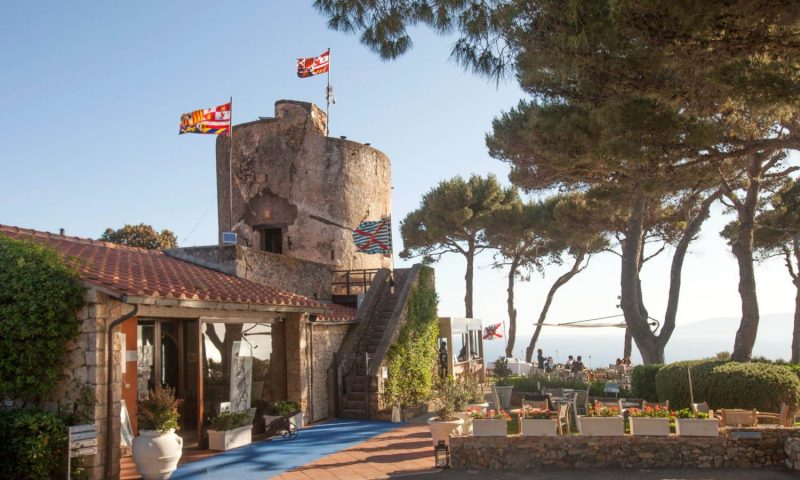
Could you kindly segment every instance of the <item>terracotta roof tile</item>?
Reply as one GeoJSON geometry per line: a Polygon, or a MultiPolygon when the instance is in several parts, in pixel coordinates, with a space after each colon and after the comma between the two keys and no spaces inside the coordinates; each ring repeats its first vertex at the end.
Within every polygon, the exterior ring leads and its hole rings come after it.
{"type": "Polygon", "coordinates": [[[72,237],[10,226],[0,225],[0,233],[12,238],[38,241],[53,247],[69,263],[78,268],[84,281],[89,284],[102,287],[120,295],[244,304],[280,307],[328,308],[333,319],[344,314],[338,307],[327,305],[300,295],[269,287],[170,257],[159,251],[131,247],[95,240],[72,237]]]}
{"type": "Polygon", "coordinates": [[[320,321],[351,321],[355,319],[356,315],[356,309],[346,306],[335,304],[325,304],[330,309],[325,313],[317,316],[320,321]]]}

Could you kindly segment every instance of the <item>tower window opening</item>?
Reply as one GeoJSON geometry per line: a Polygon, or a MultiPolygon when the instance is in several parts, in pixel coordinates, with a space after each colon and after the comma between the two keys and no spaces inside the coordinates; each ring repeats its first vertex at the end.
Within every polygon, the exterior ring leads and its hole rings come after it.
{"type": "Polygon", "coordinates": [[[261,249],[267,252],[279,254],[282,254],[282,228],[265,228],[261,230],[261,249]]]}

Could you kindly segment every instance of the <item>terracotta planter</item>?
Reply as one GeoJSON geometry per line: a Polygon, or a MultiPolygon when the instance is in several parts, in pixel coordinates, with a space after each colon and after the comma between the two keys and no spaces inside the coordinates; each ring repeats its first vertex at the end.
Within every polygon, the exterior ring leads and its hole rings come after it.
{"type": "Polygon", "coordinates": [[[497,393],[498,399],[500,403],[500,407],[506,411],[510,409],[513,386],[495,386],[497,393]]]}
{"type": "Polygon", "coordinates": [[[464,412],[457,412],[453,414],[465,422],[455,431],[459,435],[472,435],[472,418],[468,413],[464,412]]]}
{"type": "Polygon", "coordinates": [[[183,440],[172,429],[167,432],[163,432],[148,430],[141,430],[139,436],[134,439],[132,447],[133,460],[138,471],[144,480],[152,480],[169,479],[176,468],[182,453],[183,440]]]}
{"type": "Polygon", "coordinates": [[[250,444],[252,441],[252,425],[248,425],[231,430],[223,431],[208,430],[209,440],[209,450],[224,451],[250,444]]]}
{"type": "Polygon", "coordinates": [[[581,435],[588,436],[624,436],[624,422],[622,416],[602,417],[598,417],[578,416],[578,426],[581,435]]]}
{"type": "Polygon", "coordinates": [[[630,417],[630,429],[632,435],[643,436],[667,436],[670,434],[669,419],[665,418],[639,417],[630,417]]]}
{"type": "Polygon", "coordinates": [[[507,436],[507,421],[503,419],[472,419],[473,436],[507,436]]]}
{"type": "Polygon", "coordinates": [[[520,429],[522,436],[555,436],[557,433],[557,419],[528,419],[522,418],[520,421],[520,429]]]}
{"type": "Polygon", "coordinates": [[[696,436],[715,437],[719,435],[719,424],[718,420],[714,418],[708,419],[685,419],[678,418],[676,421],[676,433],[681,436],[696,436]]]}
{"type": "Polygon", "coordinates": [[[444,441],[446,445],[449,445],[449,436],[459,427],[463,424],[463,420],[459,418],[460,419],[449,421],[440,421],[435,419],[436,417],[427,420],[431,432],[434,448],[438,443],[440,441],[444,441]]]}

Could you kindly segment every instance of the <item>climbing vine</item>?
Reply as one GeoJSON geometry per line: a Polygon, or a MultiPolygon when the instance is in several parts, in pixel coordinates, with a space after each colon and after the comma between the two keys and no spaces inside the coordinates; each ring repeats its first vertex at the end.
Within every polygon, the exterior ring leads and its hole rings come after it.
{"type": "Polygon", "coordinates": [[[431,268],[423,267],[420,271],[418,279],[410,293],[407,305],[407,319],[397,341],[390,348],[387,355],[388,375],[384,388],[386,403],[407,407],[416,405],[429,398],[433,387],[434,375],[437,359],[438,316],[437,309],[438,298],[433,285],[431,268]]]}
{"type": "Polygon", "coordinates": [[[67,342],[77,338],[79,331],[78,311],[83,305],[83,288],[78,272],[66,265],[54,250],[32,242],[15,240],[0,235],[0,323],[0,398],[8,400],[20,400],[24,402],[37,402],[48,394],[61,376],[67,360],[65,350],[67,342]]]}

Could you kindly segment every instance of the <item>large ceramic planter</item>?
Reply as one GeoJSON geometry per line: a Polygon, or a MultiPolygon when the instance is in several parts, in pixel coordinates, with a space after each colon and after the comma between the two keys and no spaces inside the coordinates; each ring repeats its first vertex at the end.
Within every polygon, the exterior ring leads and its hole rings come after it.
{"type": "Polygon", "coordinates": [[[678,418],[676,421],[676,433],[681,436],[694,436],[715,437],[719,435],[719,424],[718,420],[714,418],[708,419],[692,419],[678,418]]]}
{"type": "Polygon", "coordinates": [[[522,436],[555,436],[557,433],[557,419],[528,419],[522,418],[520,421],[520,429],[522,436]]]}
{"type": "Polygon", "coordinates": [[[169,479],[176,468],[182,453],[183,440],[172,429],[167,432],[162,432],[147,430],[140,431],[140,435],[134,439],[132,447],[133,460],[138,471],[144,480],[152,480],[169,479]]]}
{"type": "Polygon", "coordinates": [[[453,414],[459,418],[463,420],[464,423],[456,430],[456,434],[461,435],[472,435],[472,418],[469,413],[463,412],[457,412],[453,414]]]}
{"type": "Polygon", "coordinates": [[[482,436],[507,436],[507,421],[503,419],[472,419],[473,436],[477,437],[482,436]]]}
{"type": "Polygon", "coordinates": [[[513,386],[495,386],[497,393],[498,399],[500,403],[500,408],[505,410],[509,410],[511,405],[512,394],[513,386]]]}
{"type": "Polygon", "coordinates": [[[435,419],[435,417],[427,420],[431,433],[434,447],[437,446],[439,441],[444,441],[445,445],[449,445],[449,436],[463,424],[463,420],[459,418],[460,419],[449,421],[440,421],[435,419]]]}
{"type": "Polygon", "coordinates": [[[639,417],[630,417],[630,429],[632,435],[641,436],[667,436],[670,434],[669,419],[667,418],[639,417]]]}
{"type": "Polygon", "coordinates": [[[578,416],[578,425],[581,436],[624,436],[624,422],[622,416],[602,417],[598,417],[578,416]]]}
{"type": "Polygon", "coordinates": [[[209,440],[209,450],[224,451],[250,444],[252,441],[252,426],[249,425],[230,430],[222,431],[208,430],[209,440]]]}

